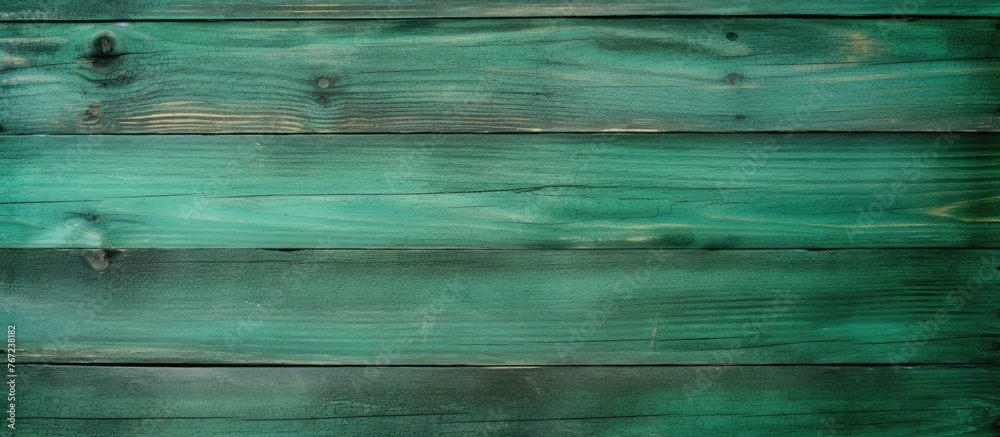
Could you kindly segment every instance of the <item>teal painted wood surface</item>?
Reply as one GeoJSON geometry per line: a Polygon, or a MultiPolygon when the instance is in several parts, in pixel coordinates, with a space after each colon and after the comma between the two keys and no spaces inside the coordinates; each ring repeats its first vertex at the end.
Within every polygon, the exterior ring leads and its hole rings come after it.
{"type": "Polygon", "coordinates": [[[815,248],[906,247],[995,248],[1000,244],[1000,148],[994,135],[946,133],[897,135],[815,134],[781,135],[556,135],[154,136],[0,136],[0,195],[0,247],[148,248],[165,247],[326,248],[815,248]]]}
{"type": "Polygon", "coordinates": [[[888,16],[891,20],[903,20],[926,15],[971,16],[992,16],[1000,14],[1000,4],[995,1],[963,0],[927,0],[911,1],[889,0],[794,1],[768,0],[747,1],[743,0],[714,1],[704,0],[621,0],[607,1],[585,0],[501,0],[486,2],[467,0],[356,0],[351,3],[332,4],[328,1],[310,0],[258,0],[251,4],[229,0],[206,0],[185,4],[167,0],[98,1],[93,0],[8,0],[0,8],[0,20],[96,20],[175,19],[380,18],[486,17],[656,15],[716,15],[704,20],[710,25],[724,23],[734,15],[824,14],[853,15],[871,14],[888,16]]]}
{"type": "Polygon", "coordinates": [[[848,19],[758,19],[733,19],[720,29],[711,29],[696,19],[436,20],[305,22],[154,22],[90,24],[5,24],[0,27],[0,56],[3,60],[0,123],[7,134],[136,133],[530,132],[633,131],[877,131],[998,130],[999,65],[996,20],[920,20],[912,22],[848,19]]]}
{"type": "Polygon", "coordinates": [[[343,435],[542,436],[565,435],[610,436],[724,435],[731,433],[759,436],[788,435],[995,435],[994,419],[1000,412],[1000,382],[996,367],[684,367],[441,368],[376,368],[372,374],[358,368],[218,368],[26,366],[23,373],[25,396],[23,408],[34,412],[24,418],[19,431],[31,434],[128,436],[135,435],[193,436],[246,435],[343,435]]]}
{"type": "Polygon", "coordinates": [[[1000,136],[999,1],[842,1],[564,0],[473,2],[466,0],[326,3],[309,0],[208,1],[186,4],[157,0],[9,0],[0,6],[0,320],[16,328],[17,435],[520,435],[818,435],[996,435],[1000,430],[1000,136]]]}
{"type": "Polygon", "coordinates": [[[1000,296],[1000,252],[905,250],[792,251],[621,251],[278,251],[256,250],[131,250],[123,252],[44,250],[0,250],[3,319],[18,326],[22,362],[260,364],[279,363],[372,365],[719,364],[813,364],[1000,363],[1000,327],[997,313],[1000,296]]]}

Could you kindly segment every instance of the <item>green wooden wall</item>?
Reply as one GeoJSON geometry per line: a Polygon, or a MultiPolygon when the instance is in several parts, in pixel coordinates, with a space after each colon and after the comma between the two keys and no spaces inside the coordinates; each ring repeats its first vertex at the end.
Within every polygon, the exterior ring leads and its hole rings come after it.
{"type": "Polygon", "coordinates": [[[979,0],[709,1],[703,0],[375,1],[334,4],[319,1],[7,0],[0,7],[0,325],[8,328],[3,435],[168,436],[328,435],[347,436],[1000,435],[1000,2],[979,0]]]}

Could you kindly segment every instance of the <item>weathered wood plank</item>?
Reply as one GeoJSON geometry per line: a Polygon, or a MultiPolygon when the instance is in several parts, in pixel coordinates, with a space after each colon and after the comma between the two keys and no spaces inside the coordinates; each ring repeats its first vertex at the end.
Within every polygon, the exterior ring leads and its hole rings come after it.
{"type": "Polygon", "coordinates": [[[17,325],[21,362],[391,364],[607,364],[1000,363],[1000,333],[995,302],[1000,301],[1000,253],[992,251],[870,250],[826,251],[606,251],[278,251],[232,250],[132,250],[112,253],[56,250],[0,250],[3,320],[17,325]]]}
{"type": "Polygon", "coordinates": [[[457,435],[585,435],[589,436],[784,435],[993,435],[1000,408],[1000,380],[997,367],[915,367],[895,369],[882,367],[647,367],[440,368],[164,368],[49,366],[25,366],[19,384],[25,394],[19,406],[18,432],[34,435],[100,435],[104,436],[169,435],[188,436],[213,435],[457,435]],[[372,372],[372,380],[357,381],[372,372]]]}
{"type": "Polygon", "coordinates": [[[924,15],[987,16],[1000,14],[1000,4],[995,1],[971,0],[926,0],[912,1],[890,0],[843,0],[832,2],[805,0],[738,0],[720,1],[698,0],[536,0],[529,2],[522,0],[496,0],[488,2],[469,0],[392,0],[356,0],[350,3],[331,4],[327,1],[311,0],[258,0],[251,4],[229,0],[206,0],[185,4],[167,0],[102,1],[98,0],[6,0],[0,8],[0,20],[101,20],[168,19],[371,18],[494,17],[650,15],[719,15],[706,22],[726,22],[731,15],[829,14],[844,15],[886,15],[898,20],[924,15]]]}
{"type": "Polygon", "coordinates": [[[390,248],[805,248],[913,247],[1000,248],[1000,148],[993,134],[936,134],[660,135],[516,135],[96,136],[0,136],[0,247],[101,248],[105,247],[390,248]]]}
{"type": "Polygon", "coordinates": [[[0,123],[7,133],[123,133],[394,132],[607,131],[788,131],[821,130],[874,131],[996,130],[1000,64],[995,20],[920,20],[912,22],[848,19],[734,19],[717,29],[695,19],[434,20],[306,22],[156,22],[89,24],[7,24],[0,26],[2,101],[0,123]]]}

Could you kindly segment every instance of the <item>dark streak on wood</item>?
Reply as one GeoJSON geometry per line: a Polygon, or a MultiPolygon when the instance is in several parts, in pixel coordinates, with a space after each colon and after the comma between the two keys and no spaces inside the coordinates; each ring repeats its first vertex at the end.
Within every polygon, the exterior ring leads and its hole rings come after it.
{"type": "Polygon", "coordinates": [[[23,407],[35,413],[21,424],[25,433],[62,435],[80,425],[99,435],[271,435],[280,433],[302,435],[381,435],[403,429],[414,435],[719,435],[739,429],[743,435],[808,434],[874,434],[900,436],[932,434],[975,435],[994,431],[999,388],[995,367],[719,367],[399,368],[289,367],[267,368],[204,368],[65,366],[27,366],[25,370],[39,396],[27,398],[23,407]]]}
{"type": "Polygon", "coordinates": [[[6,322],[19,325],[23,362],[158,363],[169,357],[176,362],[210,364],[370,364],[382,361],[384,348],[395,350],[390,364],[494,365],[607,364],[1000,363],[995,347],[1000,338],[993,307],[983,306],[1000,298],[1000,286],[995,279],[996,251],[860,250],[832,251],[666,251],[638,250],[554,251],[178,250],[77,251],[0,250],[0,280],[8,286],[6,322]],[[955,291],[972,279],[984,282],[979,290],[955,291]],[[939,309],[947,315],[947,322],[929,326],[939,309]],[[66,337],[65,323],[74,323],[73,335],[66,337]],[[81,305],[95,311],[89,316],[79,314],[81,305]],[[90,265],[79,263],[82,253],[90,265]]]}

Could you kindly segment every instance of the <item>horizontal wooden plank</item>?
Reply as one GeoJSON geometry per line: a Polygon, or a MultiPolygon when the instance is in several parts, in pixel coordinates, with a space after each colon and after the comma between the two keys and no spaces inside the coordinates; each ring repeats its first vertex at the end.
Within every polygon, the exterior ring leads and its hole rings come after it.
{"type": "Polygon", "coordinates": [[[3,59],[0,122],[6,133],[271,133],[683,131],[996,131],[1000,68],[995,20],[933,20],[787,19],[750,18],[729,20],[720,28],[707,27],[702,19],[433,20],[304,22],[155,22],[88,24],[0,24],[0,55],[3,59]]]}
{"type": "Polygon", "coordinates": [[[327,1],[311,0],[259,0],[251,4],[229,0],[203,0],[193,4],[183,4],[167,0],[139,0],[110,2],[95,0],[6,0],[0,8],[0,19],[37,21],[56,20],[210,19],[327,18],[387,18],[581,16],[672,15],[718,15],[705,20],[709,23],[725,23],[733,15],[828,14],[845,15],[885,15],[897,21],[923,15],[974,16],[988,16],[1000,14],[1000,4],[995,1],[969,0],[924,0],[907,2],[898,0],[843,0],[835,2],[823,2],[803,0],[712,1],[706,0],[620,0],[610,1],[582,0],[499,0],[487,2],[468,0],[396,0],[389,2],[382,0],[356,0],[351,3],[331,4],[327,1]]]}
{"type": "Polygon", "coordinates": [[[48,366],[23,366],[17,387],[25,393],[17,405],[17,432],[32,435],[172,436],[265,435],[456,435],[548,435],[626,436],[699,435],[877,435],[896,436],[929,435],[993,435],[1000,410],[1000,383],[996,367],[918,367],[894,369],[883,367],[569,367],[517,368],[164,368],[48,366]]]}
{"type": "Polygon", "coordinates": [[[37,363],[71,362],[373,364],[476,364],[480,365],[603,364],[1000,363],[1000,330],[995,302],[1000,301],[1000,253],[993,251],[870,250],[826,251],[655,251],[651,250],[539,251],[395,251],[133,250],[121,252],[49,250],[0,250],[3,320],[17,325],[21,361],[37,363]]]}
{"type": "Polygon", "coordinates": [[[518,135],[94,136],[0,136],[0,247],[105,248],[211,247],[282,248],[808,248],[911,247],[1000,248],[1000,149],[996,135],[944,133],[940,134],[656,135],[518,135]]]}

